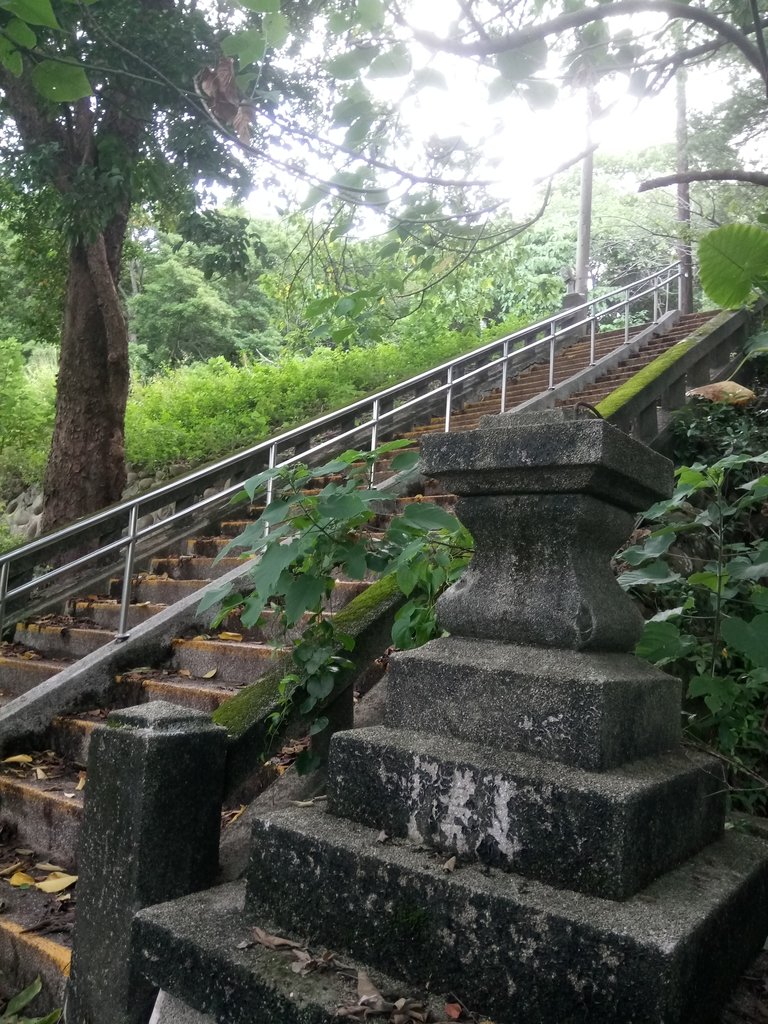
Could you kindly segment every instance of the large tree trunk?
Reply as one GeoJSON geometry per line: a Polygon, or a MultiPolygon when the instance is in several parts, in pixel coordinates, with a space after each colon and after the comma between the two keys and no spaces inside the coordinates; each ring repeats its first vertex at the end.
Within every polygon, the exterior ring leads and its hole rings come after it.
{"type": "Polygon", "coordinates": [[[43,528],[48,531],[119,500],[126,483],[124,436],[124,416],[129,382],[128,333],[116,290],[127,218],[119,216],[93,244],[74,246],[70,254],[65,312],[58,380],[56,414],[52,447],[45,478],[43,528]]]}

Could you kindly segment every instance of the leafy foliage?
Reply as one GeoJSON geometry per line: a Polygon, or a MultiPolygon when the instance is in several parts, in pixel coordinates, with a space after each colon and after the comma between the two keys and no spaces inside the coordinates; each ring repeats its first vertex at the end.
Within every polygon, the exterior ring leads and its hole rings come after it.
{"type": "Polygon", "coordinates": [[[708,296],[717,304],[726,308],[736,308],[745,302],[755,288],[768,289],[768,229],[754,224],[731,224],[713,230],[703,237],[699,245],[699,258],[701,283],[708,296]]]}
{"type": "Polygon", "coordinates": [[[765,813],[768,808],[768,731],[765,724],[765,707],[768,696],[768,550],[766,504],[768,497],[768,452],[763,452],[768,428],[764,412],[751,424],[748,413],[713,407],[687,414],[677,428],[683,450],[720,456],[708,464],[694,462],[677,470],[677,487],[671,500],[659,503],[646,512],[640,542],[619,554],[628,567],[618,580],[638,598],[649,617],[636,653],[683,678],[686,695],[686,732],[691,741],[711,747],[728,763],[735,804],[765,813]]]}
{"type": "MultiPolygon", "coordinates": [[[[281,708],[273,715],[272,726],[275,730],[293,710],[314,718],[309,733],[316,736],[329,725],[321,710],[335,692],[340,675],[349,667],[355,639],[336,630],[333,619],[322,614],[341,575],[350,580],[371,579],[373,575],[393,574],[401,591],[408,599],[395,618],[392,643],[403,649],[419,646],[438,634],[434,606],[441,591],[460,576],[472,551],[469,535],[454,516],[428,501],[409,504],[403,516],[394,517],[380,538],[367,531],[388,495],[370,484],[377,460],[410,443],[396,440],[369,452],[351,450],[315,469],[301,464],[262,473],[245,483],[245,496],[253,500],[270,483],[272,496],[259,518],[220,552],[244,551],[262,556],[250,575],[253,588],[248,594],[215,592],[201,603],[200,610],[222,601],[218,621],[236,610],[244,628],[256,626],[268,605],[277,616],[282,643],[290,643],[294,669],[280,683],[281,708]],[[289,640],[295,627],[307,621],[297,640],[289,640]]],[[[411,451],[393,455],[391,467],[395,473],[414,470],[419,454],[411,451]]],[[[305,752],[298,767],[305,770],[315,765],[313,754],[305,752]]]]}
{"type": "Polygon", "coordinates": [[[42,1017],[29,1018],[21,1013],[35,1000],[42,990],[42,983],[39,976],[25,989],[9,1000],[0,1018],[0,1024],[57,1024],[61,1019],[62,1011],[57,1009],[42,1017]]]}

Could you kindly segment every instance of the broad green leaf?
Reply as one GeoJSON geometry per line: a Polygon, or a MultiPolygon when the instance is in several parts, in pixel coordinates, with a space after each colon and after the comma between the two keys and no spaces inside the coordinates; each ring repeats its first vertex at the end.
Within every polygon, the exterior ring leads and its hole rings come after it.
{"type": "Polygon", "coordinates": [[[670,583],[680,580],[680,575],[672,570],[665,562],[659,560],[641,568],[628,571],[618,577],[619,584],[625,589],[637,586],[652,584],[658,585],[670,583]]]}
{"type": "Polygon", "coordinates": [[[91,95],[93,90],[83,68],[78,65],[47,60],[43,60],[32,69],[31,77],[37,91],[46,98],[58,103],[66,103],[73,102],[91,95]]]}
{"type": "Polygon", "coordinates": [[[438,530],[443,529],[454,530],[458,528],[459,523],[455,516],[447,512],[440,506],[430,503],[415,502],[406,506],[402,516],[403,520],[412,525],[428,530],[438,530]]]}
{"type": "Polygon", "coordinates": [[[420,451],[409,451],[400,453],[394,457],[391,463],[391,469],[395,472],[403,472],[411,470],[417,466],[420,460],[420,451]]]}
{"type": "Polygon", "coordinates": [[[33,982],[9,1001],[4,1013],[4,1017],[10,1017],[15,1014],[17,1014],[36,998],[38,994],[42,991],[42,983],[39,976],[33,982]]]}
{"type": "Polygon", "coordinates": [[[520,93],[533,110],[552,108],[556,102],[559,94],[558,88],[552,83],[537,79],[533,79],[521,86],[520,93]]]}
{"type": "Polygon", "coordinates": [[[262,29],[250,28],[233,34],[224,38],[221,43],[222,52],[227,56],[237,57],[241,68],[260,63],[264,57],[267,45],[267,39],[262,29]]]}
{"type": "Polygon", "coordinates": [[[507,98],[511,95],[519,93],[519,84],[501,75],[490,82],[488,89],[488,98],[491,103],[495,103],[507,98]]]}
{"type": "Polygon", "coordinates": [[[368,74],[372,79],[381,78],[400,77],[409,73],[412,66],[410,54],[404,45],[399,45],[376,57],[371,63],[368,74]]]}
{"type": "Polygon", "coordinates": [[[323,700],[333,692],[335,681],[334,676],[329,672],[324,672],[309,679],[306,687],[309,694],[319,700],[323,700]]]}
{"type": "Polygon", "coordinates": [[[723,622],[721,628],[721,634],[726,644],[748,658],[753,665],[761,668],[768,667],[768,613],[761,613],[749,622],[737,617],[728,619],[723,622]]]}
{"type": "Polygon", "coordinates": [[[346,494],[332,494],[328,497],[318,501],[317,509],[321,516],[339,520],[353,518],[366,510],[366,505],[356,492],[346,494]]]}
{"type": "Polygon", "coordinates": [[[380,0],[358,0],[357,7],[358,22],[362,28],[369,31],[375,29],[380,28],[384,22],[386,10],[384,3],[380,0]]]}
{"type": "Polygon", "coordinates": [[[18,45],[32,50],[37,44],[37,37],[27,23],[14,17],[4,28],[5,35],[18,45]]]}
{"type": "Polygon", "coordinates": [[[326,592],[326,579],[307,575],[298,575],[293,581],[289,587],[285,596],[285,609],[288,625],[293,625],[300,620],[303,614],[308,611],[316,611],[326,592]]]}
{"type": "Polygon", "coordinates": [[[325,730],[329,725],[329,720],[326,716],[321,716],[314,721],[310,727],[309,732],[309,736],[314,736],[325,730]]]}
{"type": "Polygon", "coordinates": [[[699,245],[699,267],[701,284],[710,299],[724,308],[736,308],[744,303],[759,280],[768,277],[768,232],[765,228],[749,224],[729,224],[711,231],[702,238],[699,245]]]}
{"type": "Polygon", "coordinates": [[[724,707],[732,705],[734,698],[738,691],[739,684],[730,677],[716,677],[708,675],[700,675],[690,680],[688,687],[688,696],[692,698],[702,698],[710,711],[715,715],[724,707]]]}
{"type": "Polygon", "coordinates": [[[688,584],[702,586],[716,593],[727,585],[729,577],[727,573],[721,572],[719,576],[715,571],[706,570],[691,574],[688,578],[688,584]]]}
{"type": "Polygon", "coordinates": [[[399,588],[405,596],[410,596],[418,582],[418,575],[410,565],[405,564],[400,566],[397,570],[396,577],[399,588]]]}
{"type": "Polygon", "coordinates": [[[0,64],[7,68],[15,77],[20,77],[23,72],[23,61],[21,53],[4,37],[0,36],[0,64]]]}
{"type": "Polygon", "coordinates": [[[259,13],[277,13],[280,9],[280,0],[238,0],[240,6],[252,11],[259,13]]]}
{"type": "Polygon", "coordinates": [[[279,12],[274,12],[266,15],[263,21],[263,26],[267,43],[270,47],[279,48],[283,46],[289,37],[291,29],[289,20],[286,15],[279,12]]]}
{"type": "Polygon", "coordinates": [[[339,80],[349,80],[357,77],[360,72],[371,64],[379,51],[379,47],[372,45],[358,47],[346,53],[334,58],[327,62],[326,69],[330,75],[339,80]]]}
{"type": "Polygon", "coordinates": [[[691,637],[681,634],[679,627],[670,621],[650,621],[645,624],[643,634],[635,649],[635,653],[639,656],[654,663],[670,662],[682,657],[689,652],[694,643],[691,637]]]}
{"type": "Polygon", "coordinates": [[[768,587],[756,587],[750,594],[750,603],[759,610],[768,612],[768,587]]]}
{"type": "Polygon", "coordinates": [[[51,4],[50,0],[6,0],[0,6],[23,21],[33,25],[37,25],[55,29],[60,28],[51,4]]]}
{"type": "Polygon", "coordinates": [[[674,532],[652,534],[642,545],[632,546],[619,553],[618,558],[630,565],[636,566],[651,558],[657,558],[666,552],[675,539],[674,532]]]}
{"type": "Polygon", "coordinates": [[[342,560],[341,560],[347,575],[354,580],[361,580],[365,577],[367,570],[367,554],[366,545],[362,541],[357,543],[347,550],[342,560]]]}
{"type": "Polygon", "coordinates": [[[496,67],[503,76],[511,82],[518,83],[530,77],[546,65],[548,52],[546,40],[538,40],[523,46],[500,53],[496,58],[496,67]]]}
{"type": "Polygon", "coordinates": [[[232,591],[233,584],[229,583],[215,588],[204,595],[199,604],[197,610],[199,614],[218,604],[226,598],[232,591]]]}
{"type": "Polygon", "coordinates": [[[444,75],[434,68],[426,67],[417,70],[414,74],[413,79],[413,86],[414,90],[424,88],[431,88],[447,89],[447,81],[444,75]]]}

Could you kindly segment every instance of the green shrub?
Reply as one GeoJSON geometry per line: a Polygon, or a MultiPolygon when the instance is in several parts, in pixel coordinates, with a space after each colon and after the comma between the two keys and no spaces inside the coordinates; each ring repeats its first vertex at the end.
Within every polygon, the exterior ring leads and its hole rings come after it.
{"type": "Polygon", "coordinates": [[[21,345],[14,339],[2,339],[0,343],[0,498],[9,499],[30,484],[42,482],[52,432],[55,408],[55,370],[47,357],[33,358],[25,368],[21,345]]]}

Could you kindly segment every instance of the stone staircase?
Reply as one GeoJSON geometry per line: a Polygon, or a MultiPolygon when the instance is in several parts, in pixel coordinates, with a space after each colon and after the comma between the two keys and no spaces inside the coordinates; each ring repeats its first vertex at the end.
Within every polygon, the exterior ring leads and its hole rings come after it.
{"type": "MultiPolygon", "coordinates": [[[[106,694],[90,702],[85,694],[78,712],[55,716],[34,750],[24,743],[5,752],[30,756],[30,761],[0,763],[0,877],[9,882],[19,870],[37,879],[46,877],[46,869],[34,865],[52,865],[74,873],[77,868],[76,846],[82,811],[88,748],[91,737],[102,726],[109,709],[160,700],[211,713],[265,673],[273,662],[276,649],[268,611],[262,625],[247,630],[233,614],[216,631],[181,633],[173,639],[167,659],[149,664],[138,663],[115,676],[106,694]]],[[[85,657],[113,643],[117,628],[122,580],[112,579],[103,593],[78,594],[57,612],[17,626],[13,641],[0,647],[0,707],[7,705],[85,657]]],[[[0,984],[13,989],[42,973],[53,1006],[61,998],[62,980],[67,970],[76,887],[54,895],[5,883],[2,887],[6,907],[0,918],[0,984]]],[[[148,621],[218,577],[242,565],[242,559],[227,557],[215,562],[219,551],[263,509],[253,504],[244,512],[214,524],[208,533],[188,538],[180,548],[158,554],[134,579],[129,621],[130,628],[148,621]]],[[[705,320],[703,316],[684,317],[673,331],[655,340],[579,394],[572,395],[565,401],[594,403],[705,320]]],[[[508,382],[506,404],[508,411],[548,389],[548,366],[536,363],[508,382]]],[[[497,390],[466,405],[451,418],[451,431],[472,430],[484,414],[498,412],[501,393],[497,390]]],[[[556,383],[566,380],[590,364],[589,339],[574,342],[558,356],[556,383]]],[[[370,585],[369,581],[340,580],[327,613],[334,614],[370,585]]],[[[423,434],[444,430],[444,420],[439,417],[404,434],[416,444],[423,434]]],[[[621,331],[597,338],[596,359],[613,350],[624,337],[621,331]]],[[[421,489],[438,503],[449,504],[455,500],[424,480],[421,489]]],[[[412,497],[402,497],[371,525],[376,531],[412,497]]],[[[388,477],[386,460],[380,466],[379,478],[388,477]]]]}

